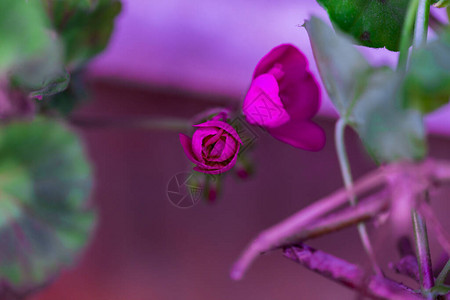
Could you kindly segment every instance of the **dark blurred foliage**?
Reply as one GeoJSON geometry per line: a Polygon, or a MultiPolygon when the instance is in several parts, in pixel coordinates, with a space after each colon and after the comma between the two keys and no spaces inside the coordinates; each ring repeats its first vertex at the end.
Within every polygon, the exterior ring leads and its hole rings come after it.
{"type": "Polygon", "coordinates": [[[78,136],[66,126],[64,117],[85,100],[87,94],[82,77],[84,68],[91,59],[105,49],[112,33],[115,19],[121,10],[121,2],[114,0],[84,1],[45,0],[39,1],[5,0],[0,2],[0,35],[2,39],[0,46],[0,116],[2,123],[0,130],[0,245],[0,279],[3,283],[0,292],[0,298],[19,299],[46,285],[64,268],[71,264],[86,244],[95,223],[95,212],[87,205],[92,185],[91,168],[78,136]]]}

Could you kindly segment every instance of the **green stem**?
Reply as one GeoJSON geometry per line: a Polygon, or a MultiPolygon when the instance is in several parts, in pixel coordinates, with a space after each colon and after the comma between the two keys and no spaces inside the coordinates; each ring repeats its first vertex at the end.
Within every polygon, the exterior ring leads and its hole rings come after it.
{"type": "Polygon", "coordinates": [[[450,259],[449,259],[444,267],[438,276],[435,283],[436,286],[442,285],[444,284],[448,274],[450,271],[450,259]]]}
{"type": "MultiPolygon", "coordinates": [[[[344,134],[346,125],[345,119],[339,119],[336,124],[335,132],[335,136],[336,148],[342,174],[345,186],[348,190],[353,184],[353,181],[349,165],[348,157],[347,157],[344,138],[344,134]]],[[[353,195],[350,199],[351,204],[354,205],[356,204],[356,200],[353,195]]]]}
{"type": "MultiPolygon", "coordinates": [[[[353,186],[353,181],[352,177],[349,163],[345,147],[344,135],[346,124],[347,126],[346,120],[341,118],[336,124],[335,133],[335,137],[336,149],[340,166],[341,171],[345,186],[347,190],[351,190],[353,186]]],[[[380,276],[384,276],[381,269],[378,265],[374,253],[365,224],[361,222],[357,226],[359,235],[362,242],[364,248],[371,262],[374,272],[380,276]]],[[[355,206],[357,201],[355,196],[351,194],[350,200],[350,205],[355,206]]]]}
{"type": "Polygon", "coordinates": [[[430,10],[431,0],[419,0],[417,11],[415,26],[413,43],[413,47],[416,48],[424,46],[426,44],[427,38],[428,27],[430,10]]]}
{"type": "Polygon", "coordinates": [[[406,69],[408,59],[409,49],[411,43],[411,39],[414,29],[414,22],[418,8],[419,0],[410,0],[410,1],[403,26],[402,31],[399,49],[399,55],[397,67],[397,70],[405,71],[406,69]]]}
{"type": "MultiPolygon", "coordinates": [[[[427,230],[425,222],[423,218],[417,211],[413,210],[412,212],[412,216],[416,246],[416,252],[419,268],[420,278],[422,291],[429,291],[434,285],[434,279],[432,269],[430,251],[429,247],[428,240],[427,230]]],[[[428,299],[433,299],[432,295],[428,295],[428,299]]]]}
{"type": "MultiPolygon", "coordinates": [[[[434,285],[434,280],[431,263],[431,259],[426,225],[425,221],[421,215],[414,209],[412,212],[412,218],[414,229],[417,257],[420,275],[422,291],[429,291],[434,285]]],[[[425,45],[427,41],[428,26],[431,0],[419,0],[416,17],[413,41],[413,50],[425,45]]],[[[434,296],[424,293],[428,299],[433,299],[434,296]]],[[[427,192],[425,197],[428,197],[427,192]]]]}
{"type": "Polygon", "coordinates": [[[73,125],[85,128],[93,129],[110,128],[119,128],[136,129],[157,130],[180,131],[184,131],[190,128],[191,125],[189,120],[165,117],[161,118],[149,117],[131,117],[127,118],[109,117],[90,117],[81,116],[69,118],[69,122],[73,125]]]}

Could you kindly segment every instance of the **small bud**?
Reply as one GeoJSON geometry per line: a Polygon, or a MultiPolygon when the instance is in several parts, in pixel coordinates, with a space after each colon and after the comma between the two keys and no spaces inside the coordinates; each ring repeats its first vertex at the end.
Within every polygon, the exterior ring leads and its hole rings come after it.
{"type": "Polygon", "coordinates": [[[213,188],[210,188],[208,192],[207,199],[210,202],[214,202],[216,200],[217,196],[217,191],[214,186],[213,188]]]}
{"type": "Polygon", "coordinates": [[[218,198],[220,191],[220,180],[221,180],[220,176],[216,175],[206,175],[205,177],[204,192],[203,194],[205,199],[207,202],[212,203],[218,198]]]}
{"type": "Polygon", "coordinates": [[[242,179],[247,179],[249,176],[249,172],[248,174],[247,170],[238,168],[236,171],[237,176],[242,179]]]}
{"type": "Polygon", "coordinates": [[[249,157],[243,157],[241,156],[238,160],[235,167],[235,173],[239,178],[244,179],[248,179],[254,172],[254,168],[252,162],[247,158],[249,157]]]}

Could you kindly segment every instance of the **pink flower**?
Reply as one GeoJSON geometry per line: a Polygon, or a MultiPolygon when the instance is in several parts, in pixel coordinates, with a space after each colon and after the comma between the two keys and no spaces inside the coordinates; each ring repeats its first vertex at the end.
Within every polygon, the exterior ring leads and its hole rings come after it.
{"type": "Polygon", "coordinates": [[[252,124],[262,126],[273,136],[277,139],[298,148],[311,151],[321,150],[325,144],[325,134],[322,128],[310,120],[317,114],[321,101],[319,87],[309,70],[306,58],[297,48],[289,44],[283,44],[273,49],[261,59],[255,69],[251,85],[243,103],[243,112],[248,122],[252,124]]]}
{"type": "Polygon", "coordinates": [[[188,159],[197,165],[193,170],[209,174],[218,174],[229,170],[235,165],[240,146],[242,142],[236,131],[231,125],[219,120],[225,114],[219,114],[210,120],[194,126],[198,128],[194,133],[192,139],[183,134],[179,135],[181,144],[188,159]]]}

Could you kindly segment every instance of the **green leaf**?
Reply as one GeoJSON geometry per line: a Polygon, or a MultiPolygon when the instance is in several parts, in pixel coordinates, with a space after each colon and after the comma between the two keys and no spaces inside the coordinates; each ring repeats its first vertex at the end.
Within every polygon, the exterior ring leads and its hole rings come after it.
{"type": "Polygon", "coordinates": [[[65,69],[63,63],[63,55],[62,48],[58,40],[53,40],[48,43],[42,52],[38,53],[33,57],[27,60],[22,61],[13,68],[10,75],[11,81],[14,85],[19,87],[23,90],[30,92],[31,96],[47,96],[56,94],[65,90],[70,82],[70,75],[65,69]]]}
{"type": "Polygon", "coordinates": [[[305,26],[309,34],[316,62],[321,76],[330,98],[346,121],[355,128],[370,154],[379,162],[388,162],[406,159],[410,160],[422,158],[426,151],[425,136],[421,114],[413,109],[405,109],[402,103],[402,93],[403,81],[402,74],[394,72],[388,68],[373,68],[355,48],[349,39],[334,33],[331,28],[319,19],[313,17],[305,26]]]}
{"type": "Polygon", "coordinates": [[[318,3],[326,9],[333,24],[344,32],[354,37],[361,45],[369,47],[378,48],[385,47],[392,51],[398,51],[403,23],[405,18],[407,8],[410,0],[318,0],[318,3]]]}
{"type": "Polygon", "coordinates": [[[53,10],[53,13],[56,13],[58,17],[58,20],[62,20],[63,14],[68,11],[66,10],[68,9],[77,8],[88,9],[92,9],[98,2],[98,0],[41,0],[47,9],[48,10],[53,10]]]}
{"type": "Polygon", "coordinates": [[[50,97],[44,101],[40,101],[39,104],[48,108],[54,109],[64,116],[68,116],[72,111],[84,102],[88,101],[89,95],[89,91],[85,85],[82,71],[79,70],[72,73],[71,78],[69,85],[67,89],[61,93],[56,94],[50,97]]]}
{"type": "Polygon", "coordinates": [[[70,75],[67,71],[63,70],[63,71],[50,79],[45,81],[44,85],[41,89],[33,91],[30,95],[34,97],[38,97],[54,95],[64,91],[67,88],[70,81],[70,75]]]}
{"type": "Polygon", "coordinates": [[[435,286],[427,293],[431,296],[433,296],[433,298],[440,295],[444,296],[450,293],[450,286],[442,284],[442,285],[435,286]]]}
{"type": "Polygon", "coordinates": [[[65,60],[71,69],[75,68],[82,65],[105,49],[108,43],[114,27],[114,20],[121,10],[121,2],[117,0],[79,1],[73,0],[69,1],[51,0],[44,0],[50,9],[50,14],[52,17],[54,27],[60,35],[65,45],[65,60]]]}
{"type": "Polygon", "coordinates": [[[304,25],[309,35],[310,40],[316,63],[320,73],[322,80],[330,98],[340,113],[343,118],[349,115],[353,100],[357,97],[358,91],[362,81],[371,69],[371,67],[364,57],[353,46],[350,39],[342,35],[337,34],[326,24],[321,20],[313,16],[310,21],[306,21],[304,25]]]}
{"type": "Polygon", "coordinates": [[[414,50],[411,56],[409,67],[405,80],[404,93],[404,106],[417,109],[425,113],[430,112],[448,103],[450,96],[450,31],[448,30],[441,34],[439,39],[430,43],[423,48],[414,50]]]}
{"type": "Polygon", "coordinates": [[[450,4],[450,0],[440,0],[434,4],[435,7],[440,8],[448,7],[450,4]]]}
{"type": "Polygon", "coordinates": [[[401,160],[415,160],[422,159],[426,153],[425,131],[422,116],[419,112],[413,109],[406,109],[402,107],[400,94],[402,85],[403,84],[401,74],[396,73],[388,68],[374,69],[369,77],[364,90],[356,103],[350,120],[352,125],[356,130],[367,148],[369,153],[373,155],[375,160],[379,162],[391,162],[401,160]]]}
{"type": "Polygon", "coordinates": [[[43,284],[63,268],[70,265],[73,260],[86,243],[94,223],[95,215],[87,207],[86,201],[91,188],[90,168],[77,137],[57,122],[38,119],[29,123],[12,123],[3,128],[0,132],[0,209],[0,276],[8,281],[16,290],[25,290],[43,284]]]}
{"type": "Polygon", "coordinates": [[[1,39],[0,46],[0,72],[8,69],[20,60],[30,58],[34,53],[42,50],[49,40],[49,36],[46,30],[47,20],[43,9],[39,1],[11,0],[2,0],[0,3],[0,35],[1,39]]]}

